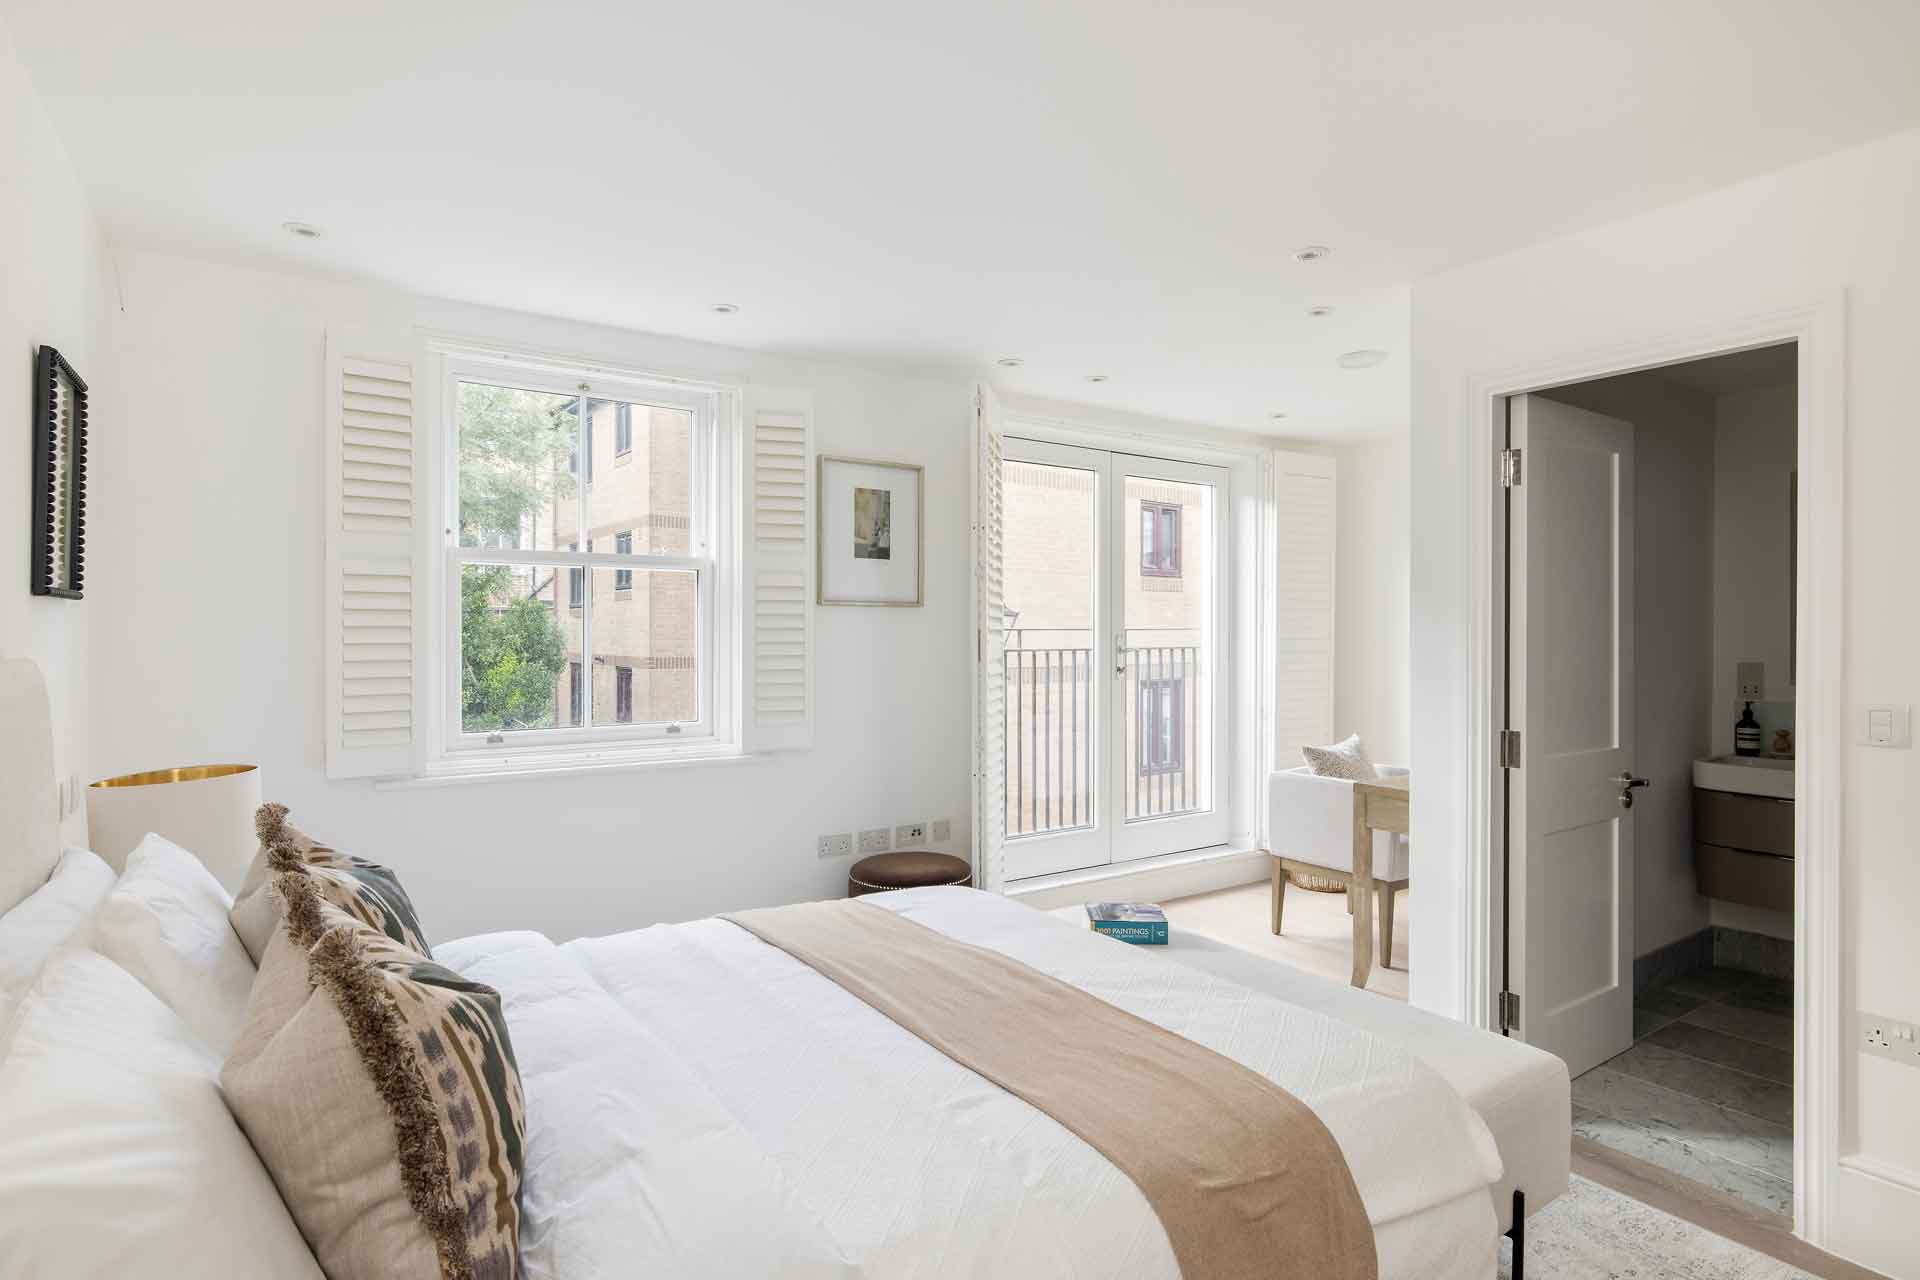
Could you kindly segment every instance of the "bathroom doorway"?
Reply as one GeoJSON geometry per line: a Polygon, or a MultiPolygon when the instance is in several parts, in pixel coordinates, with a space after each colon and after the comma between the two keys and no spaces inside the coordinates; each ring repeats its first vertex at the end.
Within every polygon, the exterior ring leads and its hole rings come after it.
{"type": "Polygon", "coordinates": [[[1514,394],[1499,403],[1504,431],[1496,587],[1501,599],[1498,793],[1503,927],[1499,931],[1502,1025],[1566,1059],[1573,1078],[1575,1140],[1723,1194],[1791,1223],[1795,1209],[1795,1014],[1798,547],[1799,350],[1789,341],[1514,394]]]}

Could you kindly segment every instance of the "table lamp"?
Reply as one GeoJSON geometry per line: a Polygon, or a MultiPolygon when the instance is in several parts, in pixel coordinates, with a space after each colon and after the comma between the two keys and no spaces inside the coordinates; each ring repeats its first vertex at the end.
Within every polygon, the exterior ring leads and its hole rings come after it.
{"type": "Polygon", "coordinates": [[[128,856],[148,832],[156,832],[196,856],[231,893],[243,880],[259,846],[253,819],[262,799],[259,767],[251,764],[211,764],[134,773],[93,782],[86,790],[90,847],[117,871],[123,870],[128,856]]]}

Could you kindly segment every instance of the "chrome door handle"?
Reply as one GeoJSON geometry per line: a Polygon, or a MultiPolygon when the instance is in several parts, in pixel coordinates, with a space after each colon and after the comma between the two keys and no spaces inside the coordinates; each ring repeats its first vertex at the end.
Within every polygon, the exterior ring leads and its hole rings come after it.
{"type": "Polygon", "coordinates": [[[1115,636],[1115,660],[1114,672],[1116,676],[1124,676],[1127,672],[1127,655],[1133,651],[1126,644],[1124,630],[1115,636]]]}
{"type": "Polygon", "coordinates": [[[1636,788],[1651,787],[1650,779],[1635,776],[1628,772],[1623,772],[1614,780],[1621,785],[1620,803],[1623,808],[1631,809],[1634,803],[1633,790],[1636,788]]]}

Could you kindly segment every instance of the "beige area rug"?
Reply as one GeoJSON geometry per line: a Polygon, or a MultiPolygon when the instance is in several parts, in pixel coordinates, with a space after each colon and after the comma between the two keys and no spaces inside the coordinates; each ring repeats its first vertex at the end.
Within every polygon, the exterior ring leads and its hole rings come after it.
{"type": "MultiPolygon", "coordinates": [[[[1204,935],[1225,944],[1343,983],[1349,980],[1351,964],[1351,921],[1345,909],[1345,895],[1310,892],[1294,886],[1288,888],[1282,936],[1270,932],[1270,890],[1267,881],[1261,882],[1163,902],[1171,931],[1204,935]]],[[[1408,998],[1409,918],[1413,908],[1413,890],[1398,894],[1392,968],[1379,965],[1376,921],[1376,963],[1367,985],[1369,990],[1403,1001],[1408,998]]]]}
{"type": "MultiPolygon", "coordinates": [[[[1555,1280],[1814,1280],[1811,1274],[1576,1175],[1567,1193],[1527,1220],[1527,1275],[1555,1280]]],[[[1502,1241],[1498,1275],[1503,1280],[1510,1276],[1510,1242],[1502,1241]]]]}

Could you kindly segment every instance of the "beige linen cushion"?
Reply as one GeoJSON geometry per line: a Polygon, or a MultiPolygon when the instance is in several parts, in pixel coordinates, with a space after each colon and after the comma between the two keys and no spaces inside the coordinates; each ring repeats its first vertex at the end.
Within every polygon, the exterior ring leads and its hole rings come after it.
{"type": "Polygon", "coordinates": [[[324,897],[355,918],[427,958],[432,956],[413,904],[391,869],[319,843],[285,820],[288,810],[283,804],[262,804],[254,820],[262,844],[235,898],[228,918],[248,953],[258,965],[278,919],[268,884],[275,876],[288,871],[302,871],[315,879],[324,897]]]}
{"type": "Polygon", "coordinates": [[[518,1275],[519,1190],[523,1172],[524,1100],[498,995],[379,934],[319,895],[311,878],[297,872],[278,875],[270,888],[283,902],[284,920],[264,948],[247,1023],[220,1076],[227,1102],[272,1175],[284,1201],[331,1280],[397,1276],[468,1280],[511,1280],[518,1275]]]}
{"type": "Polygon", "coordinates": [[[1379,777],[1378,770],[1371,761],[1359,734],[1354,734],[1340,743],[1325,747],[1302,746],[1302,755],[1314,776],[1328,777],[1358,781],[1372,781],[1379,777]]]}

